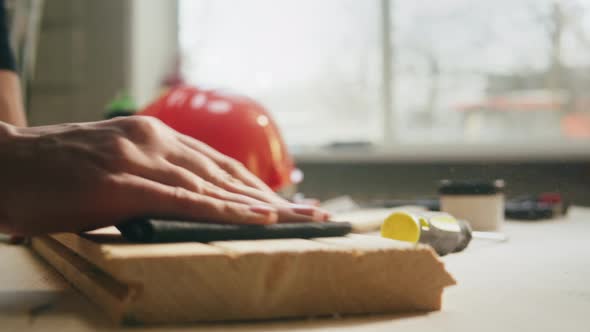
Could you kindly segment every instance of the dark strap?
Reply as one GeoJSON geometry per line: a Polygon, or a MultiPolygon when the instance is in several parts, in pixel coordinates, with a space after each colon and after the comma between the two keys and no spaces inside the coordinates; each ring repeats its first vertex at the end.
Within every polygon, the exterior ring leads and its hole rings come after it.
{"type": "Polygon", "coordinates": [[[153,243],[158,242],[204,242],[230,240],[265,239],[331,237],[347,235],[351,230],[351,224],[346,222],[317,222],[295,223],[283,223],[268,225],[244,225],[205,223],[182,221],[174,221],[147,219],[137,219],[116,226],[128,241],[153,243]]]}
{"type": "Polygon", "coordinates": [[[4,0],[0,0],[0,70],[9,70],[14,71],[16,70],[15,61],[12,53],[10,47],[7,25],[6,15],[5,11],[4,0]]]}

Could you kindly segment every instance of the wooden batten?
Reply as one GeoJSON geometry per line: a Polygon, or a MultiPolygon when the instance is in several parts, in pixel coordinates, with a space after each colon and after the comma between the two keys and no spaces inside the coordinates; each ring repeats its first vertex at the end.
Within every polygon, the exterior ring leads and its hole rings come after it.
{"type": "Polygon", "coordinates": [[[82,236],[74,234],[60,234],[33,239],[33,248],[80,290],[117,320],[148,323],[266,319],[344,314],[382,313],[440,310],[443,289],[456,283],[433,251],[427,246],[409,244],[373,236],[358,235],[336,238],[230,241],[203,243],[134,244],[124,242],[114,228],[110,228],[82,236]]]}

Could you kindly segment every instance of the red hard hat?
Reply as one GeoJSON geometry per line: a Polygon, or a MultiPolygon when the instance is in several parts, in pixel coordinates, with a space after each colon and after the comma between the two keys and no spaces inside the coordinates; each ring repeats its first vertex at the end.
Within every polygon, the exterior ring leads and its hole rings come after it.
{"type": "Polygon", "coordinates": [[[186,85],[174,87],[138,114],[156,117],[177,131],[204,142],[219,151],[241,162],[253,173],[261,179],[274,190],[279,190],[289,185],[299,182],[302,177],[301,172],[296,169],[277,126],[268,112],[259,104],[248,97],[232,94],[219,90],[208,90],[186,85]]]}

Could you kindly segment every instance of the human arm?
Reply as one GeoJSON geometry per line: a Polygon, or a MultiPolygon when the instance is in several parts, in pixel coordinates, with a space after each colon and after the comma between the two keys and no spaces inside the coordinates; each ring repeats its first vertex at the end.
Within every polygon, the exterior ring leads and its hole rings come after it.
{"type": "Polygon", "coordinates": [[[27,125],[22,101],[22,97],[19,76],[13,71],[0,69],[0,121],[8,123],[16,126],[23,127],[27,125]]]}
{"type": "Polygon", "coordinates": [[[178,133],[154,118],[134,116],[96,122],[23,128],[0,123],[0,184],[0,231],[17,235],[29,235],[67,231],[81,231],[115,224],[133,217],[146,216],[216,222],[251,224],[266,224],[284,221],[321,221],[327,219],[327,214],[314,207],[291,204],[268,190],[238,163],[198,141],[178,133]]]}
{"type": "Polygon", "coordinates": [[[6,19],[3,0],[0,0],[0,121],[19,126],[26,126],[26,120],[24,112],[20,82],[18,75],[16,73],[16,67],[14,59],[10,49],[6,23],[6,19]]]}

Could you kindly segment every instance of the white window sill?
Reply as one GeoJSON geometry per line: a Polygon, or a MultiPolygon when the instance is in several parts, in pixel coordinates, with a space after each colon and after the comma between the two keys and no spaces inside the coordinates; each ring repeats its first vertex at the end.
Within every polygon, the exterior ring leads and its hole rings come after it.
{"type": "Polygon", "coordinates": [[[340,147],[336,148],[328,147],[310,147],[291,149],[297,163],[376,163],[399,162],[427,162],[432,163],[441,162],[510,162],[543,161],[568,162],[577,161],[590,161],[590,142],[580,142],[553,142],[521,143],[508,145],[501,144],[407,144],[394,146],[352,147],[340,147]]]}

